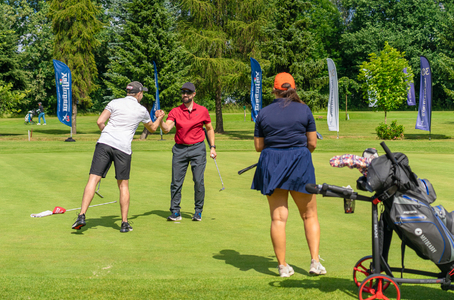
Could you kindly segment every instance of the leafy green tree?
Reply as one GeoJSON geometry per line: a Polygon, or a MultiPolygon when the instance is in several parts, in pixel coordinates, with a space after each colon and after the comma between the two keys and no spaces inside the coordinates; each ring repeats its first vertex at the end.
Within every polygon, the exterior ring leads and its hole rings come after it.
{"type": "Polygon", "coordinates": [[[102,28],[102,23],[96,18],[100,10],[89,0],[53,0],[51,4],[49,15],[52,21],[52,28],[55,35],[54,52],[55,59],[62,61],[70,68],[72,75],[72,90],[73,100],[72,107],[73,111],[72,122],[72,132],[76,134],[77,105],[91,106],[90,93],[97,89],[95,82],[97,75],[97,71],[93,51],[99,44],[95,36],[102,28]]]}
{"type": "Polygon", "coordinates": [[[439,57],[439,67],[441,78],[442,78],[441,83],[443,89],[446,94],[448,99],[454,104],[454,84],[452,83],[454,79],[454,59],[451,57],[454,57],[454,17],[452,13],[448,11],[446,18],[446,22],[442,24],[441,30],[436,33],[441,42],[444,48],[441,53],[439,57]]]}
{"type": "MultiPolygon", "coordinates": [[[[454,8],[454,1],[389,0],[376,0],[372,1],[356,0],[341,0],[341,9],[348,14],[345,33],[341,36],[342,56],[342,64],[338,69],[342,71],[342,75],[353,79],[359,72],[361,62],[367,60],[368,54],[373,52],[378,53],[386,40],[393,47],[405,53],[405,57],[417,74],[420,67],[420,55],[426,56],[431,63],[433,70],[438,69],[439,57],[443,47],[439,38],[436,34],[446,22],[448,12],[454,8]]],[[[443,79],[438,72],[433,72],[433,92],[434,106],[447,107],[446,97],[442,87],[443,79]]],[[[419,89],[419,80],[415,84],[415,88],[419,89]]]]}
{"type": "Polygon", "coordinates": [[[43,0],[37,0],[29,4],[24,1],[22,12],[26,12],[28,16],[27,21],[24,25],[28,33],[22,36],[21,42],[24,58],[24,68],[28,73],[28,79],[30,92],[27,99],[31,101],[37,106],[37,102],[42,102],[48,113],[56,111],[56,98],[54,74],[52,61],[54,37],[51,27],[51,23],[47,16],[49,12],[49,3],[43,0]]]}
{"type": "Polygon", "coordinates": [[[12,7],[6,4],[0,3],[0,13],[3,17],[2,22],[0,22],[0,80],[6,83],[11,83],[14,90],[21,90],[23,91],[27,89],[27,75],[23,68],[23,63],[24,55],[18,50],[19,42],[19,36],[15,30],[15,25],[17,17],[12,7]]]}
{"type": "Polygon", "coordinates": [[[191,62],[190,75],[190,80],[195,83],[199,99],[205,97],[215,98],[216,124],[215,132],[220,133],[224,132],[222,113],[222,99],[223,95],[231,94],[241,88],[247,88],[250,83],[250,74],[249,57],[260,58],[260,53],[257,42],[262,38],[262,26],[266,23],[265,16],[266,7],[264,0],[246,0],[242,1],[226,0],[177,0],[173,3],[180,5],[178,29],[181,40],[187,50],[191,62]]]}
{"type": "Polygon", "coordinates": [[[344,28],[343,21],[341,13],[332,0],[312,0],[310,2],[311,6],[308,11],[308,15],[310,18],[309,31],[314,34],[314,39],[320,44],[317,48],[318,53],[316,54],[318,58],[326,59],[328,57],[337,60],[340,56],[340,43],[339,36],[341,35],[344,28]]]}
{"type": "Polygon", "coordinates": [[[312,33],[310,29],[312,25],[308,11],[313,8],[310,3],[299,0],[280,0],[275,2],[273,11],[269,16],[270,20],[264,30],[267,40],[261,44],[262,57],[269,61],[269,66],[266,70],[266,78],[264,78],[264,103],[268,103],[272,101],[272,95],[267,91],[271,91],[273,79],[276,74],[282,72],[288,72],[292,74],[295,80],[300,98],[313,109],[317,109],[325,106],[329,95],[321,93],[321,89],[328,84],[328,76],[326,66],[326,58],[319,57],[324,51],[323,46],[317,38],[317,34],[312,33]]]}
{"type": "Polygon", "coordinates": [[[413,74],[408,62],[404,57],[404,54],[393,48],[386,42],[384,48],[379,55],[371,52],[369,62],[364,62],[360,67],[360,73],[357,78],[363,83],[362,87],[365,99],[372,103],[376,100],[374,111],[384,111],[385,115],[384,123],[387,124],[387,112],[396,109],[406,100],[408,83],[413,81],[413,74]],[[403,72],[403,68],[407,68],[407,74],[403,72]]]}
{"type": "Polygon", "coordinates": [[[29,101],[23,99],[26,97],[26,93],[16,90],[12,90],[14,84],[10,83],[6,84],[0,80],[0,116],[7,114],[13,113],[17,113],[21,111],[21,110],[17,108],[29,101]]]}
{"type": "Polygon", "coordinates": [[[358,91],[360,87],[358,83],[354,80],[347,77],[343,77],[338,80],[339,96],[340,97],[341,97],[345,94],[345,106],[346,120],[348,120],[347,113],[348,115],[348,96],[352,94],[354,92],[358,91]]]}

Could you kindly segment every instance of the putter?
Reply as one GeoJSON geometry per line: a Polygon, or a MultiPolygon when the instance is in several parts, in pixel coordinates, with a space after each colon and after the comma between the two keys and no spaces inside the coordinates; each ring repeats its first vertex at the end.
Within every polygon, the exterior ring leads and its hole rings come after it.
{"type": "Polygon", "coordinates": [[[96,190],[95,192],[100,198],[104,198],[99,192],[101,180],[100,180],[98,184],[97,192],[96,190]]]}
{"type": "Polygon", "coordinates": [[[256,163],[252,165],[239,171],[238,170],[238,175],[240,175],[249,170],[257,166],[257,163],[256,163]]]}

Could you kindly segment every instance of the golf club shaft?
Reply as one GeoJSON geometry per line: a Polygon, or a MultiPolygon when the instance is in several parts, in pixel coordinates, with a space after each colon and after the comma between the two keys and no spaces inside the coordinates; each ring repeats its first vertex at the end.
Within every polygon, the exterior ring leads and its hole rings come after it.
{"type": "Polygon", "coordinates": [[[256,163],[252,165],[239,171],[238,170],[238,175],[240,175],[249,170],[257,166],[257,163],[256,163]]]}
{"type": "MultiPolygon", "coordinates": [[[[111,201],[113,202],[102,203],[102,204],[91,205],[88,207],[94,207],[104,205],[115,203],[118,201],[111,201]]],[[[77,208],[65,210],[67,211],[65,212],[70,211],[81,209],[81,207],[77,208]]]]}
{"type": "Polygon", "coordinates": [[[220,178],[223,189],[224,189],[224,186],[222,178],[217,164],[216,159],[214,159],[215,164],[220,178]]]}
{"type": "Polygon", "coordinates": [[[100,180],[98,184],[98,188],[97,189],[95,192],[100,198],[104,198],[99,192],[101,180],[100,180]]]}
{"type": "MultiPolygon", "coordinates": [[[[215,158],[214,156],[213,159],[215,163],[220,179],[221,180],[222,188],[221,190],[225,189],[221,175],[215,158]]],[[[211,151],[211,148],[210,141],[209,141],[207,132],[205,128],[202,129],[204,130],[207,143],[209,146],[211,151]]]]}

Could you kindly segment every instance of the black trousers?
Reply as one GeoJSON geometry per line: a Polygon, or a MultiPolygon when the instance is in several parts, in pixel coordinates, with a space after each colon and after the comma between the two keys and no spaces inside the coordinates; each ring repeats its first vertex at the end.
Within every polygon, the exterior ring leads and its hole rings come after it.
{"type": "Polygon", "coordinates": [[[185,145],[175,144],[172,149],[173,156],[172,161],[172,171],[171,194],[171,202],[170,211],[173,213],[179,213],[181,208],[180,206],[181,200],[181,191],[189,163],[190,163],[193,176],[194,186],[194,201],[195,205],[194,209],[196,214],[203,211],[205,193],[204,180],[204,173],[206,165],[206,147],[203,141],[196,144],[188,146],[185,145]]]}

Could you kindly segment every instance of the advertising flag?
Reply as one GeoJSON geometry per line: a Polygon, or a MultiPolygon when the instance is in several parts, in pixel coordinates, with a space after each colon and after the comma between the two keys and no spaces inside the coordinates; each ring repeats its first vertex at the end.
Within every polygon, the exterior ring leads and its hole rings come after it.
{"type": "Polygon", "coordinates": [[[251,67],[251,107],[252,105],[251,114],[252,118],[255,123],[257,115],[260,110],[261,110],[262,106],[262,71],[260,66],[258,62],[254,59],[250,57],[251,67]]]}
{"type": "Polygon", "coordinates": [[[57,60],[53,60],[53,64],[55,72],[56,87],[57,95],[57,114],[59,121],[68,126],[72,128],[72,82],[71,71],[67,65],[57,60]]]}
{"type": "Polygon", "coordinates": [[[420,83],[420,87],[419,106],[417,120],[415,128],[420,130],[431,131],[431,119],[432,85],[432,81],[431,70],[429,62],[424,56],[420,57],[421,68],[420,83]]]}
{"type": "Polygon", "coordinates": [[[153,61],[154,69],[154,76],[156,91],[155,101],[152,108],[150,112],[150,116],[153,122],[155,121],[155,112],[158,110],[160,110],[159,91],[158,82],[158,78],[157,69],[155,61],[153,61]]]}
{"type": "MultiPolygon", "coordinates": [[[[415,92],[414,83],[409,83],[408,86],[407,103],[407,105],[411,106],[415,106],[416,105],[415,96],[415,92]]],[[[403,71],[406,75],[407,74],[407,70],[405,67],[403,71]]]]}
{"type": "Polygon", "coordinates": [[[337,73],[335,65],[331,58],[327,58],[329,77],[329,96],[328,107],[327,120],[329,131],[335,131],[339,132],[339,111],[338,88],[338,84],[337,73]]]}

